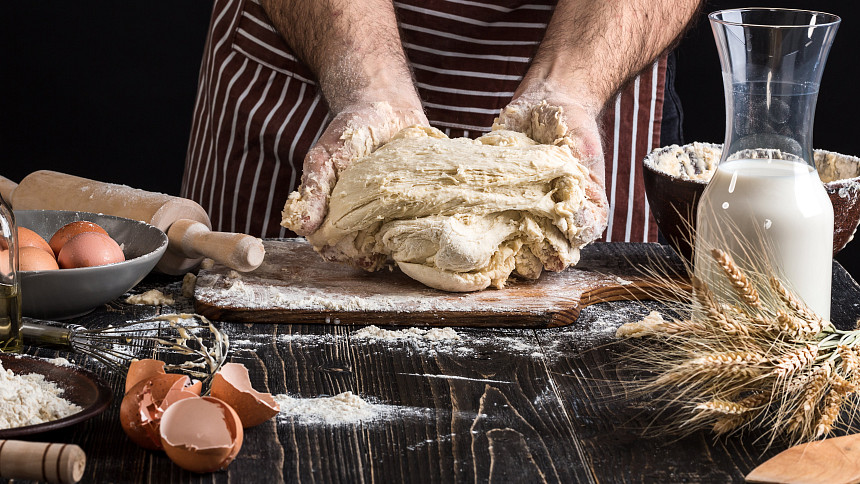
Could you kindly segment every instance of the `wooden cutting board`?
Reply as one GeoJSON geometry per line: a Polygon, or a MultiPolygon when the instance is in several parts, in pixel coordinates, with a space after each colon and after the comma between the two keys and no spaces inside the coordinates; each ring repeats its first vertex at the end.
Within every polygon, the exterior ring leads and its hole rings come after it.
{"type": "Polygon", "coordinates": [[[568,325],[576,321],[582,307],[599,302],[647,298],[661,287],[643,276],[641,270],[651,260],[680,269],[680,260],[668,247],[656,244],[596,243],[584,248],[579,265],[559,273],[546,272],[536,281],[514,279],[502,290],[491,289],[470,293],[449,293],[429,288],[409,278],[396,269],[369,273],[341,264],[325,262],[304,239],[265,240],[266,257],[262,265],[254,271],[240,274],[220,265],[200,271],[195,290],[195,310],[210,319],[243,322],[361,324],[544,328],[568,325]]]}

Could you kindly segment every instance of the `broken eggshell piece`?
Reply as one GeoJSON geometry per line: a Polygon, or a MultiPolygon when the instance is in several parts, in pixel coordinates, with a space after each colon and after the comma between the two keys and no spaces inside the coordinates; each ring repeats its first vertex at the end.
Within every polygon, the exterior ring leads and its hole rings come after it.
{"type": "Polygon", "coordinates": [[[243,429],[239,417],[230,405],[214,397],[198,397],[182,399],[168,406],[161,419],[160,437],[163,448],[171,460],[184,469],[199,473],[211,472],[227,467],[239,452],[243,439],[243,429]]]}
{"type": "Polygon", "coordinates": [[[154,376],[166,374],[164,368],[165,362],[153,359],[143,359],[132,361],[127,372],[125,387],[125,393],[127,394],[131,388],[139,382],[143,380],[154,376]]]}
{"type": "Polygon", "coordinates": [[[271,394],[258,392],[252,388],[247,368],[243,365],[238,363],[227,363],[214,376],[211,388],[211,395],[225,402],[233,408],[239,416],[244,428],[249,428],[260,424],[270,419],[279,413],[280,409],[271,394]]]}
{"type": "Polygon", "coordinates": [[[161,442],[159,430],[160,421],[166,408],[174,402],[187,398],[199,396],[202,385],[198,382],[193,383],[187,375],[175,374],[156,373],[151,376],[142,379],[129,389],[122,401],[120,411],[120,421],[122,427],[131,440],[140,446],[152,450],[161,449],[161,442]]]}

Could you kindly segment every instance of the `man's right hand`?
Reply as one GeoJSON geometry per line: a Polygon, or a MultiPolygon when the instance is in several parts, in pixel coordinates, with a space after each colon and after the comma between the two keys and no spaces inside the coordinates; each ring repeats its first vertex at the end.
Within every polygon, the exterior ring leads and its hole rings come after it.
{"type": "Polygon", "coordinates": [[[284,209],[282,225],[301,235],[310,235],[320,226],[327,212],[328,200],[340,173],[355,160],[372,152],[402,129],[414,125],[430,125],[417,100],[393,104],[386,101],[362,102],[347,106],[335,116],[317,142],[309,151],[304,160],[302,181],[298,191],[291,194],[284,209]]]}
{"type": "Polygon", "coordinates": [[[326,214],[329,196],[341,172],[357,158],[373,151],[406,126],[428,124],[402,48],[393,3],[389,0],[262,0],[261,4],[277,29],[298,56],[314,73],[334,119],[305,157],[302,183],[297,192],[290,194],[283,212],[282,225],[301,235],[309,235],[318,229],[326,214]]]}

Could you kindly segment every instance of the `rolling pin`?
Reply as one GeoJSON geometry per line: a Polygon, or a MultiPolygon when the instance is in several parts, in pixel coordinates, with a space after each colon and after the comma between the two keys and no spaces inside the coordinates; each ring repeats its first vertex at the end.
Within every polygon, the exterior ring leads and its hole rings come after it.
{"type": "Polygon", "coordinates": [[[46,443],[10,440],[0,440],[0,478],[40,481],[64,484],[75,484],[82,478],[85,469],[86,461],[85,453],[79,446],[72,444],[46,443]]]}
{"type": "Polygon", "coordinates": [[[71,210],[107,214],[146,222],[164,231],[168,237],[168,247],[155,269],[161,272],[173,275],[181,275],[193,269],[205,256],[240,272],[255,270],[262,263],[265,253],[261,240],[250,235],[211,231],[211,223],[205,210],[196,202],[183,198],[132,188],[128,186],[95,181],[80,177],[47,170],[40,170],[30,174],[17,184],[0,176],[0,193],[15,210],[71,210]]]}

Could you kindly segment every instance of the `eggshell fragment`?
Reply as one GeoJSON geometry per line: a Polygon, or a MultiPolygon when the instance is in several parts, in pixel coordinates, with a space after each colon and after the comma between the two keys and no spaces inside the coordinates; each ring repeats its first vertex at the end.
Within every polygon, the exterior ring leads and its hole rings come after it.
{"type": "Polygon", "coordinates": [[[19,248],[19,270],[24,271],[33,271],[56,270],[60,269],[57,262],[52,255],[40,248],[30,246],[19,248]]]}
{"type": "Polygon", "coordinates": [[[34,247],[39,248],[47,252],[53,258],[55,258],[55,254],[46,240],[34,231],[25,227],[17,227],[18,235],[18,244],[19,248],[28,247],[34,247]]]}
{"type": "Polygon", "coordinates": [[[153,359],[134,360],[129,366],[127,373],[125,387],[125,394],[140,381],[151,377],[166,373],[164,369],[165,362],[153,359]]]}
{"type": "Polygon", "coordinates": [[[150,376],[139,381],[128,390],[122,401],[120,411],[120,422],[122,427],[131,440],[142,447],[153,450],[162,448],[159,433],[159,426],[162,415],[170,403],[186,398],[199,396],[199,386],[193,385],[189,376],[178,374],[162,374],[150,376]],[[188,395],[176,395],[180,392],[188,393],[188,395]],[[195,395],[194,388],[198,389],[195,395]]]}
{"type": "Polygon", "coordinates": [[[119,245],[111,238],[104,234],[93,232],[84,232],[73,237],[64,244],[58,255],[58,263],[61,268],[74,268],[99,266],[124,261],[125,257],[119,245]]]}
{"type": "Polygon", "coordinates": [[[162,416],[160,434],[162,446],[170,459],[182,468],[193,472],[202,473],[210,472],[227,467],[239,452],[243,439],[243,429],[238,415],[228,404],[216,398],[209,397],[183,399],[170,405],[162,416]]]}
{"type": "Polygon", "coordinates": [[[108,235],[105,229],[93,222],[85,221],[77,221],[66,224],[55,232],[49,241],[49,245],[57,258],[60,252],[63,247],[69,240],[82,233],[89,232],[95,232],[108,235]]]}
{"type": "Polygon", "coordinates": [[[243,365],[238,363],[226,363],[213,377],[211,389],[211,396],[222,400],[235,409],[241,420],[244,428],[248,428],[261,424],[278,414],[280,409],[271,394],[258,392],[252,388],[247,368],[243,365]]]}

